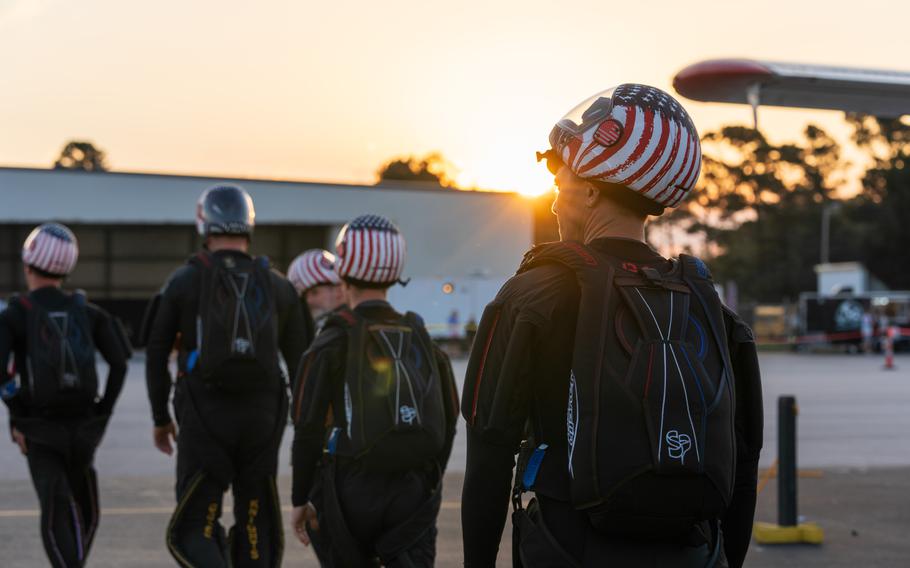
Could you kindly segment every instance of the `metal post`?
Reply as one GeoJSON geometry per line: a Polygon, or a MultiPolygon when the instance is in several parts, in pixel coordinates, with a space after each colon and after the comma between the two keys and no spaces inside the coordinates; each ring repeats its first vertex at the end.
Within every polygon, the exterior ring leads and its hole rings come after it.
{"type": "Polygon", "coordinates": [[[895,326],[889,326],[886,333],[885,348],[885,361],[884,370],[895,370],[894,359],[894,341],[896,333],[896,329],[895,326]]]}
{"type": "Polygon", "coordinates": [[[752,109],[753,113],[753,126],[754,130],[758,130],[758,108],[760,103],[761,93],[761,84],[756,83],[749,86],[746,91],[746,98],[752,109]]]}
{"type": "Polygon", "coordinates": [[[796,419],[797,411],[796,400],[794,396],[781,396],[778,400],[778,502],[779,526],[797,526],[797,471],[796,442],[796,419]]]}

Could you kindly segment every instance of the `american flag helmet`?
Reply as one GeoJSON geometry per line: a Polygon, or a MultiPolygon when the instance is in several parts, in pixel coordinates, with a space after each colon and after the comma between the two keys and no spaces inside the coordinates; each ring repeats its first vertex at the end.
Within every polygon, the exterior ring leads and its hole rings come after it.
{"type": "Polygon", "coordinates": [[[577,106],[555,125],[550,134],[549,141],[559,160],[581,178],[621,185],[664,207],[675,207],[686,197],[698,179],[701,166],[701,151],[698,133],[688,113],[674,97],[659,89],[642,84],[624,84],[594,95],[577,106]]]}
{"type": "Polygon", "coordinates": [[[378,215],[370,214],[357,217],[342,228],[336,240],[336,257],[335,270],[342,279],[358,284],[389,286],[399,282],[406,257],[406,243],[397,226],[386,218],[378,215]]]}
{"type": "Polygon", "coordinates": [[[288,269],[288,278],[300,295],[319,285],[338,285],[341,281],[334,269],[335,256],[327,251],[320,249],[311,249],[302,253],[293,260],[288,269]]]}
{"type": "Polygon", "coordinates": [[[33,229],[24,242],[21,255],[24,264],[38,269],[49,274],[62,277],[71,273],[76,266],[79,253],[78,242],[73,232],[64,225],[56,223],[45,223],[33,229]]]}

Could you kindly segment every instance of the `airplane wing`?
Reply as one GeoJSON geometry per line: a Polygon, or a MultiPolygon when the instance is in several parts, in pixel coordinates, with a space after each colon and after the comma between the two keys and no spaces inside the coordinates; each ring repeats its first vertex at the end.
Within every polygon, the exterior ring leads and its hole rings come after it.
{"type": "Polygon", "coordinates": [[[885,118],[895,118],[910,113],[910,72],[759,61],[747,59],[714,59],[687,66],[674,77],[673,86],[679,94],[696,101],[752,104],[753,108],[762,105],[821,109],[870,114],[885,118]]]}

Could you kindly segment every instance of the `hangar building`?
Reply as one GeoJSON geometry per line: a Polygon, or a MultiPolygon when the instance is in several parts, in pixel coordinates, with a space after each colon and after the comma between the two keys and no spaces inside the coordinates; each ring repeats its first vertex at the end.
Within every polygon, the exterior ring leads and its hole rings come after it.
{"type": "Polygon", "coordinates": [[[334,251],[334,238],[343,223],[362,213],[376,213],[389,217],[401,228],[409,244],[404,276],[412,280],[407,287],[393,287],[392,301],[401,308],[421,312],[435,336],[453,334],[471,317],[477,318],[498,288],[511,275],[534,238],[533,201],[512,193],[466,192],[399,183],[376,186],[111,172],[107,173],[0,167],[0,191],[4,205],[0,212],[0,294],[5,296],[25,289],[19,258],[21,243],[35,224],[54,219],[73,228],[81,248],[79,264],[67,285],[85,290],[89,298],[120,316],[131,330],[137,328],[146,301],[159,290],[168,275],[201,245],[194,226],[195,203],[203,190],[217,183],[237,183],[247,189],[254,199],[257,225],[252,244],[253,254],[267,255],[282,272],[296,255],[308,248],[322,247],[334,251]]]}

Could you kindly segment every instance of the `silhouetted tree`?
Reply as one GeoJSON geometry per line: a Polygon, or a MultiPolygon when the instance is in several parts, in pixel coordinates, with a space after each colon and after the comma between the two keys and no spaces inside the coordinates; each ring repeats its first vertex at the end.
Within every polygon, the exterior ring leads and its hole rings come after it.
{"type": "Polygon", "coordinates": [[[105,152],[95,147],[93,143],[86,141],[71,140],[67,143],[61,151],[59,158],[54,162],[54,169],[63,169],[87,171],[107,171],[107,167],[105,161],[105,152]]]}
{"type": "Polygon", "coordinates": [[[844,159],[839,145],[823,129],[810,125],[797,143],[774,145],[759,132],[747,127],[729,126],[703,136],[705,158],[699,187],[692,199],[669,218],[679,226],[703,235],[712,254],[711,267],[718,281],[736,280],[744,300],[777,302],[815,288],[814,266],[820,261],[821,218],[824,208],[835,202],[842,204],[831,213],[830,261],[860,261],[892,289],[910,289],[910,181],[910,125],[900,120],[886,120],[860,116],[848,116],[856,146],[869,157],[871,164],[862,177],[863,191],[854,198],[838,201],[834,190],[844,183],[850,164],[844,159]]]}
{"type": "Polygon", "coordinates": [[[800,292],[815,289],[814,265],[819,262],[821,214],[825,204],[834,199],[834,192],[840,182],[844,166],[839,145],[819,127],[809,125],[804,132],[804,138],[797,144],[772,144],[758,131],[749,127],[729,126],[703,136],[704,160],[700,186],[691,200],[676,214],[690,231],[704,234],[709,244],[708,251],[717,254],[710,262],[715,278],[721,282],[735,280],[744,300],[776,302],[786,298],[795,299],[800,292]]]}
{"type": "Polygon", "coordinates": [[[878,119],[874,117],[850,115],[848,121],[854,129],[853,140],[870,158],[871,164],[862,178],[863,192],[847,203],[839,219],[847,233],[844,245],[853,254],[864,262],[870,271],[893,289],[910,289],[910,188],[910,125],[898,119],[878,119]]]}
{"type": "Polygon", "coordinates": [[[377,173],[379,179],[378,185],[392,181],[421,182],[436,185],[442,188],[455,188],[454,177],[455,167],[439,153],[434,152],[421,157],[409,156],[393,159],[384,164],[377,173]]]}

